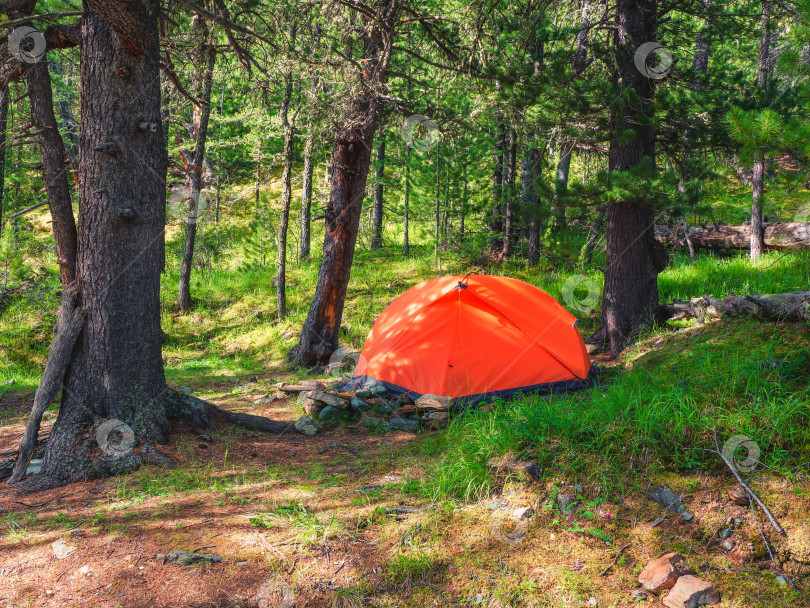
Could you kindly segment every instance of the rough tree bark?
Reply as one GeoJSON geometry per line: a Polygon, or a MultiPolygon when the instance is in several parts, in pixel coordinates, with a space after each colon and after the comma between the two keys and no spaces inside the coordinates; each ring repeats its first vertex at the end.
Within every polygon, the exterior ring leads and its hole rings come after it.
{"type": "Polygon", "coordinates": [[[381,126],[381,131],[378,137],[378,142],[376,150],[375,167],[375,174],[372,227],[371,250],[380,250],[382,246],[383,211],[384,193],[384,170],[386,143],[385,133],[381,126]]]}
{"type": "Polygon", "coordinates": [[[375,26],[365,33],[364,66],[361,89],[351,101],[343,122],[336,135],[333,151],[333,169],[330,196],[325,215],[324,253],[315,294],[298,343],[290,352],[290,358],[294,363],[305,366],[328,362],[330,356],[337,346],[346,292],[349,280],[369,168],[374,134],[379,123],[383,102],[379,97],[384,89],[392,50],[396,21],[401,5],[400,0],[382,0],[376,5],[375,26]]]}
{"type": "Polygon", "coordinates": [[[287,314],[286,285],[287,238],[292,192],[291,178],[292,174],[294,135],[294,127],[289,117],[289,111],[292,94],[293,82],[291,70],[284,73],[284,92],[279,114],[284,132],[283,145],[284,163],[282,177],[281,213],[278,237],[276,286],[277,290],[277,312],[279,321],[283,321],[287,314]]]}
{"type": "MultiPolygon", "coordinates": [[[[607,237],[605,283],[602,304],[602,318],[600,327],[588,340],[602,350],[608,348],[614,356],[646,326],[653,322],[658,299],[657,276],[666,266],[668,260],[665,248],[654,237],[654,213],[644,200],[623,200],[610,203],[607,212],[607,237]]],[[[617,0],[615,17],[614,52],[617,62],[613,77],[614,87],[632,89],[637,103],[617,106],[612,110],[611,133],[615,133],[610,142],[609,167],[610,172],[626,171],[639,165],[644,160],[655,162],[655,133],[652,126],[654,81],[636,69],[633,59],[636,50],[642,43],[657,40],[657,0],[617,0]],[[631,130],[635,133],[634,139],[628,141],[617,134],[631,130]]]]}
{"type": "Polygon", "coordinates": [[[190,290],[190,282],[193,263],[198,220],[203,211],[200,206],[200,197],[208,127],[211,110],[211,96],[214,70],[216,58],[216,47],[210,39],[212,35],[207,23],[197,15],[193,25],[195,34],[198,39],[197,59],[199,70],[195,78],[193,89],[196,98],[200,100],[200,104],[194,104],[192,121],[194,126],[195,149],[189,179],[189,193],[184,252],[182,261],[178,291],[178,303],[181,311],[191,310],[193,303],[190,290]]]}
{"type": "MultiPolygon", "coordinates": [[[[753,262],[760,258],[764,248],[763,219],[764,193],[765,163],[764,157],[760,155],[754,162],[752,176],[752,196],[750,257],[753,262]]],[[[763,0],[761,16],[761,34],[758,63],[757,80],[757,86],[763,96],[767,88],[769,68],[768,59],[770,44],[770,5],[769,0],[763,0]]]]}

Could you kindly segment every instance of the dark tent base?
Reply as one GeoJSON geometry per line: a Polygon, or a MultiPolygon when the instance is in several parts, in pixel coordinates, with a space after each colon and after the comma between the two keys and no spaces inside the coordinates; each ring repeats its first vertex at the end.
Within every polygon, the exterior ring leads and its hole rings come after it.
{"type": "MultiPolygon", "coordinates": [[[[517,395],[532,394],[560,394],[576,390],[595,387],[598,382],[596,366],[590,368],[588,376],[584,380],[579,379],[547,383],[483,393],[456,398],[454,409],[460,409],[485,403],[496,399],[505,400],[517,395]]],[[[372,381],[382,385],[388,390],[388,397],[392,399],[401,396],[407,396],[415,401],[423,395],[388,382],[380,381],[368,376],[359,376],[337,386],[339,391],[355,391],[359,390],[372,381]]]]}

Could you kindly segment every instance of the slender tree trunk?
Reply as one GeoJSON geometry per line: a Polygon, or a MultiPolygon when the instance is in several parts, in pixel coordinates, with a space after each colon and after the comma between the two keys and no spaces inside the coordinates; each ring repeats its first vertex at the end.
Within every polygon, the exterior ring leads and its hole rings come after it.
{"type": "MultiPolygon", "coordinates": [[[[696,76],[691,85],[692,90],[696,91],[700,89],[701,83],[701,78],[707,74],[710,54],[710,25],[707,19],[697,35],[695,43],[695,50],[692,63],[692,69],[696,72],[696,76]]],[[[711,8],[714,0],[701,0],[707,10],[711,8]]]]}
{"type": "Polygon", "coordinates": [[[467,171],[467,156],[465,151],[464,161],[462,168],[462,196],[460,209],[459,230],[459,243],[463,245],[465,234],[465,223],[467,211],[468,184],[467,171]]]}
{"type": "Polygon", "coordinates": [[[599,211],[596,220],[594,224],[593,231],[590,235],[586,243],[582,265],[583,268],[591,262],[596,243],[600,237],[606,214],[606,209],[604,208],[599,211]]]}
{"type": "Polygon", "coordinates": [[[79,174],[80,215],[78,241],[78,304],[87,309],[87,320],[72,356],[64,382],[64,392],[56,424],[49,436],[42,475],[65,482],[132,467],[132,461],[97,458],[82,437],[96,418],[121,418],[145,441],[166,443],[170,429],[165,404],[161,398],[166,390],[161,352],[160,277],[164,256],[166,150],[161,121],[158,21],[160,9],[158,0],[138,0],[125,5],[111,0],[87,0],[82,22],[81,69],[82,102],[79,174]],[[157,124],[157,129],[139,130],[139,124],[145,121],[157,124]]]}
{"type": "MultiPolygon", "coordinates": [[[[588,340],[610,350],[614,356],[646,326],[652,323],[658,300],[657,276],[667,265],[666,249],[654,237],[654,212],[644,200],[622,200],[612,202],[607,209],[607,237],[605,283],[602,304],[602,321],[600,329],[588,340]]],[[[631,88],[637,99],[636,103],[616,107],[612,110],[611,133],[633,130],[635,137],[630,141],[615,135],[610,141],[609,168],[611,172],[626,171],[639,165],[644,159],[655,162],[655,133],[652,126],[654,81],[639,73],[633,62],[634,52],[642,43],[657,40],[657,2],[653,0],[617,0],[614,39],[614,53],[617,63],[613,76],[614,86],[631,88]]]]}
{"type": "Polygon", "coordinates": [[[282,176],[282,185],[281,214],[278,238],[277,287],[277,305],[279,321],[283,321],[287,314],[286,295],[286,261],[287,237],[291,199],[291,179],[293,159],[294,128],[289,119],[289,109],[292,93],[292,74],[288,71],[284,77],[285,86],[283,98],[280,110],[280,116],[284,132],[284,164],[282,176]]]}
{"type": "Polygon", "coordinates": [[[65,167],[65,149],[54,113],[51,83],[47,61],[41,61],[33,65],[27,75],[31,109],[32,122],[39,132],[38,137],[43,166],[43,174],[52,220],[52,227],[56,244],[57,259],[60,269],[60,275],[63,286],[70,285],[76,278],[77,233],[65,167]]]}
{"type": "Polygon", "coordinates": [[[260,128],[255,145],[255,160],[256,164],[254,178],[254,203],[258,205],[260,198],[261,174],[261,170],[263,159],[263,135],[260,128]]]}
{"type": "Polygon", "coordinates": [[[385,132],[381,125],[376,152],[375,167],[375,177],[372,226],[371,250],[381,250],[382,244],[384,177],[385,150],[386,146],[385,132]]]}
{"type": "Polygon", "coordinates": [[[6,87],[5,89],[0,90],[0,235],[2,235],[4,220],[5,169],[6,153],[6,144],[8,120],[9,100],[9,91],[6,87]]]}
{"type": "MultiPolygon", "coordinates": [[[[764,200],[765,160],[761,153],[753,165],[752,180],[751,240],[750,249],[750,257],[752,261],[758,260],[761,256],[765,247],[764,240],[763,210],[764,200]]],[[[763,0],[761,18],[761,36],[759,52],[757,79],[757,86],[763,96],[767,88],[769,68],[768,61],[771,34],[770,29],[770,0],[763,0]]]]}
{"type": "MultiPolygon", "coordinates": [[[[555,177],[554,192],[552,206],[552,227],[558,229],[564,229],[567,223],[565,205],[563,199],[568,187],[571,159],[571,149],[561,142],[555,177]]],[[[588,11],[589,7],[589,0],[583,0],[580,9],[580,28],[576,37],[576,48],[572,64],[572,76],[580,76],[587,66],[588,47],[589,21],[588,11]]]]}
{"type": "Polygon", "coordinates": [[[435,189],[434,220],[434,257],[438,259],[440,243],[439,241],[440,235],[440,194],[441,190],[440,167],[441,156],[440,153],[440,145],[436,145],[436,166],[435,189]]]}
{"type": "Polygon", "coordinates": [[[515,214],[516,192],[517,150],[517,136],[514,128],[510,128],[509,133],[509,142],[506,183],[504,200],[505,210],[504,236],[503,247],[503,257],[510,257],[513,252],[515,233],[514,224],[515,214]]]}
{"type": "Polygon", "coordinates": [[[300,240],[299,259],[304,260],[310,257],[311,237],[311,209],[313,178],[313,161],[312,157],[313,149],[313,132],[314,128],[311,119],[308,125],[304,151],[304,161],[302,185],[302,201],[300,223],[300,240]]]}
{"type": "Polygon", "coordinates": [[[491,232],[490,245],[491,252],[495,253],[501,250],[502,246],[502,241],[503,223],[501,206],[504,192],[504,154],[506,143],[506,135],[505,126],[501,118],[496,116],[497,137],[495,154],[493,159],[494,163],[493,176],[493,196],[492,217],[490,225],[491,232]]]}
{"type": "Polygon", "coordinates": [[[409,237],[409,214],[410,192],[410,147],[408,147],[405,154],[405,173],[404,196],[404,210],[403,227],[404,231],[403,250],[403,255],[408,256],[410,252],[409,237]]]}
{"type": "MultiPolygon", "coordinates": [[[[60,277],[63,287],[70,285],[76,278],[77,232],[65,167],[65,147],[60,134],[54,112],[52,85],[47,61],[43,60],[32,65],[27,73],[28,92],[31,111],[31,122],[38,134],[38,141],[42,160],[44,184],[52,220],[52,228],[56,245],[57,262],[60,268],[60,277]]],[[[19,19],[29,16],[34,10],[36,2],[32,0],[8,9],[8,16],[19,19]]]]}
{"type": "Polygon", "coordinates": [[[528,256],[530,263],[534,264],[539,260],[540,248],[540,219],[537,212],[540,210],[536,207],[537,196],[535,190],[535,169],[537,161],[537,147],[529,147],[522,163],[521,172],[521,183],[523,204],[526,209],[530,209],[532,213],[529,231],[529,252],[528,256]]]}
{"type": "MultiPolygon", "coordinates": [[[[324,246],[324,253],[315,294],[306,320],[302,329],[300,341],[290,352],[290,357],[296,364],[304,366],[327,362],[337,346],[346,293],[349,281],[371,158],[370,152],[383,107],[381,98],[364,88],[350,103],[342,124],[336,136],[333,151],[333,172],[330,196],[326,211],[324,246]]],[[[391,57],[395,25],[401,4],[399,0],[381,0],[376,6],[374,31],[367,35],[364,52],[364,64],[368,78],[368,87],[384,89],[388,67],[391,57]]]]}
{"type": "Polygon", "coordinates": [[[209,39],[210,33],[207,24],[200,17],[195,17],[195,29],[199,40],[198,59],[200,72],[196,79],[194,90],[201,102],[201,106],[195,106],[193,119],[194,127],[195,147],[190,179],[189,209],[186,224],[186,236],[179,283],[179,306],[181,311],[189,311],[193,305],[190,289],[190,281],[193,264],[197,226],[199,219],[204,211],[201,207],[200,200],[203,165],[211,107],[211,97],[214,69],[216,58],[216,49],[209,39]]]}
{"type": "Polygon", "coordinates": [[[566,213],[563,198],[567,190],[569,178],[571,158],[571,151],[561,146],[560,150],[555,179],[553,211],[553,223],[555,228],[561,229],[566,226],[566,213]]]}
{"type": "MultiPolygon", "coordinates": [[[[78,127],[73,114],[70,97],[66,96],[60,95],[58,101],[59,114],[62,128],[66,135],[64,139],[64,144],[72,167],[74,171],[77,169],[78,159],[78,127]]],[[[51,72],[62,75],[64,71],[60,63],[54,61],[49,63],[51,72]]],[[[65,85],[70,85],[67,81],[65,85]]]]}
{"type": "Polygon", "coordinates": [[[589,0],[582,0],[580,11],[580,28],[576,37],[576,49],[572,65],[572,72],[574,76],[579,76],[584,70],[587,65],[588,35],[589,35],[589,15],[588,17],[589,4],[589,0]]]}

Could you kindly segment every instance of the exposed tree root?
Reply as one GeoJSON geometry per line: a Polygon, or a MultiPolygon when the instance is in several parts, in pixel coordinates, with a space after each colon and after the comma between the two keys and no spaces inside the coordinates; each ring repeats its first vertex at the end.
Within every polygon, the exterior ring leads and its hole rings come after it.
{"type": "MultiPolygon", "coordinates": [[[[154,444],[147,442],[127,453],[119,454],[106,454],[100,451],[93,435],[95,424],[80,435],[74,450],[83,456],[78,461],[90,463],[67,478],[44,475],[31,475],[22,480],[12,479],[9,483],[17,482],[20,493],[30,493],[62,486],[72,482],[112,476],[137,470],[142,463],[173,469],[176,464],[170,457],[160,452],[154,444]]],[[[294,431],[294,425],[255,415],[232,412],[198,398],[167,387],[160,399],[164,399],[168,418],[188,425],[195,429],[217,429],[216,421],[221,421],[256,431],[278,434],[282,434],[294,431]]],[[[23,466],[18,459],[15,469],[19,468],[22,476],[30,460],[30,453],[23,466]]]]}
{"type": "Polygon", "coordinates": [[[695,318],[701,321],[713,318],[749,316],[764,320],[790,322],[810,322],[810,291],[766,295],[755,295],[740,297],[732,294],[721,300],[708,296],[693,298],[688,302],[676,301],[671,304],[659,306],[656,312],[658,322],[695,318]]]}

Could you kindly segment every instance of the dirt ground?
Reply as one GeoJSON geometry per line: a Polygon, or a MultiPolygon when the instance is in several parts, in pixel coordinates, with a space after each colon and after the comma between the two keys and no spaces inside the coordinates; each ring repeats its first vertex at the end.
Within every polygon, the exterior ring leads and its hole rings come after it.
{"type": "MultiPolygon", "coordinates": [[[[272,437],[231,427],[212,432],[210,442],[181,427],[161,449],[180,465],[171,472],[147,467],[130,475],[21,496],[4,483],[0,484],[0,606],[162,608],[255,606],[258,592],[272,606],[296,607],[413,606],[661,606],[660,598],[639,592],[638,572],[650,560],[669,550],[681,551],[693,572],[717,586],[725,606],[809,606],[807,566],[792,560],[786,540],[760,521],[790,581],[783,585],[767,569],[771,563],[750,509],[734,505],[728,495],[733,479],[720,475],[664,476],[630,482],[622,495],[595,502],[588,520],[561,515],[553,499],[567,481],[553,478],[534,484],[505,479],[498,494],[476,504],[430,504],[412,490],[431,458],[417,448],[427,437],[406,433],[383,434],[356,426],[337,426],[311,438],[296,433],[272,437]],[[690,524],[647,499],[646,488],[659,483],[670,485],[696,519],[690,524]],[[177,548],[222,556],[223,563],[184,565],[168,563],[162,556],[177,548]],[[728,519],[738,519],[726,550],[717,534],[728,519]],[[524,522],[514,521],[513,510],[530,506],[533,514],[524,522]],[[66,546],[67,557],[56,558],[54,544],[66,546]]],[[[793,537],[810,531],[810,484],[788,485],[783,479],[758,479],[760,494],[793,537]]],[[[301,414],[291,398],[260,406],[251,404],[263,391],[211,399],[222,406],[292,422],[301,414]]],[[[0,430],[0,454],[16,448],[31,396],[19,395],[0,430]]],[[[587,503],[603,493],[597,479],[577,490],[587,503]]]]}

